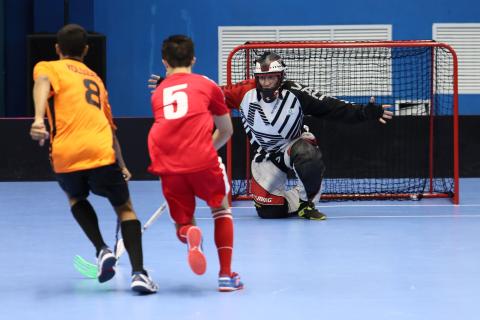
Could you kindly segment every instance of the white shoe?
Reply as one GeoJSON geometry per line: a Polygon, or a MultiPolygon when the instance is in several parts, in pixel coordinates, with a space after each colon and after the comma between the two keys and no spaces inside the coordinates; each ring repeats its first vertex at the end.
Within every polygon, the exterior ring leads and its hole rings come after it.
{"type": "Polygon", "coordinates": [[[131,289],[136,292],[143,294],[150,294],[155,293],[158,291],[158,287],[148,275],[149,274],[138,273],[134,273],[132,276],[131,289]]]}
{"type": "Polygon", "coordinates": [[[115,271],[114,267],[117,261],[115,256],[109,248],[103,248],[100,252],[98,256],[97,265],[97,278],[100,283],[106,282],[114,277],[115,271]]]}

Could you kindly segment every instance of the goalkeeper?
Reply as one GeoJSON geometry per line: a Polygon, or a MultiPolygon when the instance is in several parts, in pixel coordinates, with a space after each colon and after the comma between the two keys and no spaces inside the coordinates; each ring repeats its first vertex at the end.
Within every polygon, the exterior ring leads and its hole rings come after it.
{"type": "Polygon", "coordinates": [[[222,86],[229,108],[238,108],[248,137],[255,151],[251,166],[252,178],[251,190],[257,212],[261,218],[285,218],[293,215],[312,220],[323,220],[327,217],[316,209],[315,204],[320,198],[321,186],[325,168],[321,153],[314,136],[303,124],[303,119],[306,115],[327,120],[340,121],[353,124],[376,119],[383,124],[392,117],[393,113],[385,109],[391,105],[377,105],[372,101],[366,105],[357,105],[324,95],[319,92],[299,83],[286,79],[286,65],[277,53],[266,51],[255,61],[254,78],[229,86],[222,86]],[[298,178],[298,185],[289,191],[285,189],[287,174],[292,169],[298,178]]]}

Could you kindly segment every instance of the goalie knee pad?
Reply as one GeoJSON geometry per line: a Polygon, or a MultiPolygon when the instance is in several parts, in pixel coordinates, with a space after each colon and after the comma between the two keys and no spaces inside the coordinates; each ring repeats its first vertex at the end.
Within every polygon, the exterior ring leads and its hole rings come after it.
{"type": "Polygon", "coordinates": [[[257,213],[260,218],[267,219],[276,219],[287,218],[291,215],[288,211],[288,204],[286,201],[281,205],[265,205],[259,204],[255,201],[255,206],[257,213]]]}
{"type": "Polygon", "coordinates": [[[290,147],[290,158],[291,164],[305,189],[308,199],[311,199],[320,192],[320,189],[325,168],[321,153],[317,145],[313,144],[310,140],[300,139],[290,147]]]}

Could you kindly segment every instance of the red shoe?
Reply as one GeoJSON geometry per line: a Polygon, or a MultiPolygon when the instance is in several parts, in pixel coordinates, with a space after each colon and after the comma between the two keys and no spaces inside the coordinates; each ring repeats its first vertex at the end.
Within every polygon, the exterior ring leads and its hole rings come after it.
{"type": "Polygon", "coordinates": [[[206,259],[203,253],[202,248],[202,233],[199,227],[194,226],[189,228],[187,233],[188,257],[188,261],[190,266],[192,270],[195,274],[200,275],[204,274],[206,270],[206,259]]]}

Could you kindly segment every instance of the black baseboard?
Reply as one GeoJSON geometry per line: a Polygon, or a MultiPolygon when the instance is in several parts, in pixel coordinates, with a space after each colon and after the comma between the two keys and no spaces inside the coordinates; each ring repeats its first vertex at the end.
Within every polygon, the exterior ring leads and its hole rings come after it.
{"type": "MultiPolygon", "coordinates": [[[[346,177],[351,176],[352,169],[357,177],[362,174],[363,163],[375,163],[381,157],[378,146],[398,143],[398,138],[393,138],[391,133],[405,121],[405,119],[396,119],[386,126],[380,126],[376,124],[369,124],[354,126],[333,125],[329,123],[313,123],[314,131],[319,138],[321,147],[327,167],[327,176],[346,177]],[[361,151],[365,158],[351,159],[352,150],[361,151]],[[368,135],[360,141],[354,138],[361,132],[368,135]],[[348,143],[337,141],[345,141],[345,134],[352,136],[348,143]]],[[[31,181],[54,180],[54,176],[48,159],[48,146],[41,147],[35,142],[30,139],[29,130],[32,119],[10,119],[0,119],[0,181],[31,181]]],[[[151,118],[116,118],[115,122],[119,128],[117,134],[122,146],[124,158],[135,180],[151,180],[157,178],[147,172],[149,161],[147,146],[147,136],[152,122],[151,118]]],[[[460,155],[460,177],[480,177],[480,141],[479,136],[480,116],[461,116],[459,120],[460,155]]],[[[436,146],[438,157],[437,163],[441,170],[449,162],[450,152],[442,149],[449,149],[450,129],[447,124],[444,129],[437,133],[440,137],[436,146]]],[[[245,141],[239,118],[234,121],[237,134],[234,143],[235,150],[245,150],[245,141]]],[[[233,159],[233,177],[240,177],[244,176],[243,168],[244,151],[233,159]]],[[[408,140],[414,153],[417,148],[420,140],[414,135],[403,138],[408,140]]],[[[378,167],[384,166],[385,172],[391,171],[393,164],[385,163],[378,167]]],[[[409,172],[394,172],[393,175],[405,175],[409,172]]],[[[402,153],[400,152],[397,160],[402,162],[402,153]]],[[[225,150],[221,150],[220,155],[225,156],[225,150]]],[[[416,126],[422,126],[421,121],[416,126]]],[[[368,171],[363,174],[368,175],[368,171]]],[[[442,126],[440,121],[440,130],[442,126]]]]}

